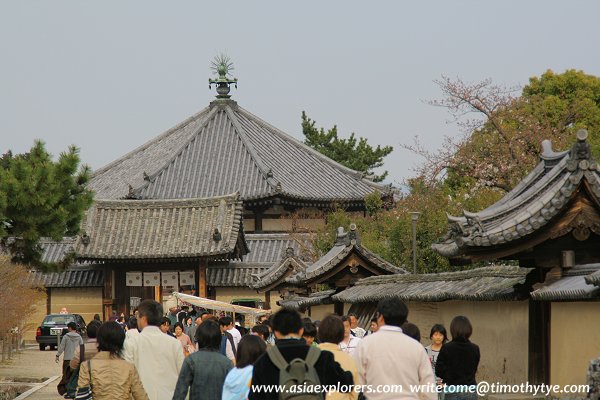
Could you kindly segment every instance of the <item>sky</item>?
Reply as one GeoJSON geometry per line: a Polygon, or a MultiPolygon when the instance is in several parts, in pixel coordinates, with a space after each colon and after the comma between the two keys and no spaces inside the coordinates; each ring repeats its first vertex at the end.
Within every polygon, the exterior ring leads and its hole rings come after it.
{"type": "Polygon", "coordinates": [[[532,76],[539,76],[548,69],[559,72],[574,68],[600,77],[600,23],[600,1],[351,1],[231,1],[225,2],[165,1],[0,1],[0,151],[26,152],[37,138],[43,140],[55,156],[72,144],[80,148],[83,162],[97,170],[206,107],[216,94],[208,88],[211,60],[221,52],[233,59],[239,89],[232,89],[232,97],[242,107],[298,139],[302,139],[300,121],[303,110],[322,127],[336,126],[343,137],[353,132],[368,139],[371,144],[392,145],[396,150],[384,160],[391,184],[400,185],[422,159],[399,146],[412,143],[415,136],[431,151],[439,147],[444,136],[461,134],[445,109],[430,106],[427,101],[441,98],[441,91],[433,81],[444,75],[474,83],[489,77],[497,84],[524,86],[532,76]]]}

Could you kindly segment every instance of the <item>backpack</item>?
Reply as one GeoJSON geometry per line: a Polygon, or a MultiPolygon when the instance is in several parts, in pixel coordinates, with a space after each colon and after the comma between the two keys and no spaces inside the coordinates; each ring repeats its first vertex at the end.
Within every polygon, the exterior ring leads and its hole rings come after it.
{"type": "Polygon", "coordinates": [[[270,346],[266,352],[273,363],[280,371],[279,384],[283,389],[279,394],[279,400],[323,400],[323,393],[310,390],[321,383],[315,368],[315,364],[319,358],[321,353],[320,349],[310,346],[305,359],[298,358],[294,359],[289,363],[283,357],[277,346],[270,346]]]}

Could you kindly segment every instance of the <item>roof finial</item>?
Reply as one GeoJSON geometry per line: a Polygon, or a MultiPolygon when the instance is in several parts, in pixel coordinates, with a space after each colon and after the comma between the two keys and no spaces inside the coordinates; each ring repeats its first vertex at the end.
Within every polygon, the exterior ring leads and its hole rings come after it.
{"type": "Polygon", "coordinates": [[[234,84],[237,90],[237,78],[228,77],[229,72],[234,70],[233,63],[229,57],[221,53],[220,55],[216,56],[211,63],[211,69],[220,76],[216,79],[209,78],[209,89],[212,88],[212,84],[215,84],[218,95],[216,97],[219,99],[227,99],[231,97],[229,94],[230,90],[230,85],[234,84]]]}

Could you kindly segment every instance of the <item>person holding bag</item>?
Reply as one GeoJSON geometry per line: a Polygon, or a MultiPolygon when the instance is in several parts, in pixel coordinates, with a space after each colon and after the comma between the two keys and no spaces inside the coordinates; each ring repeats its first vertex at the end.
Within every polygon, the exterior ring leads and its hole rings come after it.
{"type": "Polygon", "coordinates": [[[107,322],[100,326],[97,337],[98,347],[98,354],[93,358],[93,362],[88,361],[80,365],[77,397],[81,394],[83,388],[90,387],[92,396],[96,400],[128,399],[131,397],[135,400],[149,400],[143,387],[135,366],[122,359],[120,355],[122,351],[125,338],[125,333],[117,322],[107,322]]]}

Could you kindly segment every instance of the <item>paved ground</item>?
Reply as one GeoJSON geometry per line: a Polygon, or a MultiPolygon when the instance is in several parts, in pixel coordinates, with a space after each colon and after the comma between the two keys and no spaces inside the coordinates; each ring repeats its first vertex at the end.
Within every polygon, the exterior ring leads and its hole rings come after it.
{"type": "MultiPolygon", "coordinates": [[[[55,357],[56,351],[52,351],[48,349],[41,352],[37,346],[29,347],[10,361],[0,365],[0,382],[13,381],[24,382],[19,385],[27,389],[31,389],[40,388],[36,391],[26,396],[19,397],[19,400],[23,399],[32,400],[54,400],[63,398],[56,392],[56,386],[60,380],[61,370],[60,364],[55,363],[55,357]]],[[[1,382],[0,390],[7,385],[1,382]]]]}

